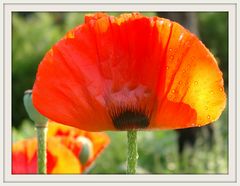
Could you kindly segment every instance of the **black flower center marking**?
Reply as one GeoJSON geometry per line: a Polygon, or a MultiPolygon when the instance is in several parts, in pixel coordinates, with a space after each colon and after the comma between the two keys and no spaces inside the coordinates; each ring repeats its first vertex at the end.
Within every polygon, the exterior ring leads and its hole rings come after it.
{"type": "Polygon", "coordinates": [[[114,107],[109,110],[109,113],[112,119],[112,121],[116,129],[121,130],[127,130],[142,129],[147,128],[150,122],[150,114],[148,114],[145,110],[134,108],[136,107],[114,107]]]}

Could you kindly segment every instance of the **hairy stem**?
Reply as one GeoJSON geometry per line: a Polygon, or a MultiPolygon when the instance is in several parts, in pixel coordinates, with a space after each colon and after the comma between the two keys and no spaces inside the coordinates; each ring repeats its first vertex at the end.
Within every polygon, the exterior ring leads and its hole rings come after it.
{"type": "Polygon", "coordinates": [[[38,147],[38,174],[46,174],[47,172],[47,166],[46,149],[47,148],[46,146],[47,140],[46,142],[47,134],[47,125],[38,125],[36,124],[37,137],[38,147]]]}
{"type": "Polygon", "coordinates": [[[137,161],[138,157],[137,148],[137,131],[136,131],[132,130],[134,131],[129,131],[127,132],[128,144],[128,151],[127,168],[127,174],[135,174],[136,172],[137,161]]]}

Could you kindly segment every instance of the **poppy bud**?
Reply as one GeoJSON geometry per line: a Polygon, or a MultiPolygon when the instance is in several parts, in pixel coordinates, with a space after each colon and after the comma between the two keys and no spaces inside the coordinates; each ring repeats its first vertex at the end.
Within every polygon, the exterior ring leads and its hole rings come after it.
{"type": "Polygon", "coordinates": [[[78,141],[82,143],[82,148],[79,154],[79,159],[80,161],[83,165],[87,163],[88,160],[92,157],[93,153],[93,145],[92,143],[88,138],[84,137],[80,136],[82,137],[78,137],[77,140],[78,141]]]}
{"type": "Polygon", "coordinates": [[[26,90],[24,93],[23,101],[24,103],[25,108],[31,120],[34,121],[35,124],[41,125],[45,125],[47,122],[47,118],[40,114],[35,108],[32,102],[32,90],[26,90]]]}

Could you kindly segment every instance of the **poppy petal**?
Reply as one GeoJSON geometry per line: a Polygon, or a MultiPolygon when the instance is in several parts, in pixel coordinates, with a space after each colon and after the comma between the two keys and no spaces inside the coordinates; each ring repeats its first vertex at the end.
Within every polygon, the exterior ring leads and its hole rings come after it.
{"type": "MultiPolygon", "coordinates": [[[[48,138],[47,145],[47,173],[81,173],[82,169],[82,168],[79,161],[73,153],[64,145],[59,142],[59,139],[55,138],[51,137],[53,138],[48,138]]],[[[12,173],[15,174],[36,174],[37,172],[37,142],[36,138],[32,139],[24,140],[14,143],[12,149],[12,173]]]]}
{"type": "MultiPolygon", "coordinates": [[[[184,128],[196,126],[201,126],[217,120],[224,108],[226,103],[226,97],[223,84],[222,73],[219,69],[216,61],[213,56],[197,37],[178,24],[173,22],[172,24],[171,35],[166,48],[166,56],[165,65],[166,69],[164,85],[165,84],[164,90],[157,92],[161,93],[157,108],[155,117],[152,122],[152,127],[168,129],[184,128]]],[[[159,84],[163,84],[160,80],[159,84]]]]}
{"type": "Polygon", "coordinates": [[[53,160],[51,159],[57,158],[57,160],[53,168],[49,167],[47,168],[51,170],[51,174],[64,174],[70,173],[68,174],[81,173],[82,171],[81,164],[72,151],[71,151],[63,144],[59,142],[59,139],[55,138],[52,138],[48,139],[48,149],[50,156],[48,154],[48,161],[50,164],[53,160]]]}
{"type": "Polygon", "coordinates": [[[24,140],[17,142],[12,145],[12,174],[32,174],[37,173],[37,140],[35,139],[31,140],[24,140]]]}
{"type": "Polygon", "coordinates": [[[151,128],[165,128],[172,129],[203,125],[216,120],[220,115],[225,106],[226,97],[224,91],[222,76],[215,59],[198,38],[177,23],[157,17],[149,18],[136,13],[131,14],[122,14],[117,18],[103,14],[86,15],[85,23],[68,32],[64,38],[56,44],[52,48],[45,56],[39,67],[33,90],[33,101],[36,108],[44,115],[52,120],[85,130],[91,131],[114,130],[118,129],[123,130],[151,128]]]}
{"type": "Polygon", "coordinates": [[[83,129],[90,130],[100,130],[102,127],[107,128],[113,128],[113,126],[109,125],[109,118],[106,114],[106,108],[100,103],[103,102],[101,94],[102,88],[101,78],[94,63],[97,61],[97,56],[94,50],[94,37],[89,33],[89,29],[83,26],[78,31],[82,33],[82,37],[77,40],[68,38],[62,40],[48,52],[39,67],[38,73],[40,73],[42,77],[35,80],[37,81],[41,81],[47,76],[51,74],[51,78],[48,79],[49,83],[40,84],[36,84],[35,89],[43,91],[35,91],[33,99],[34,104],[37,108],[43,111],[42,115],[52,115],[47,117],[61,123],[68,123],[73,126],[83,125],[83,129]],[[95,110],[99,110],[95,117],[92,117],[91,113],[95,112],[95,110]],[[44,103],[37,98],[44,96],[44,103]],[[81,67],[87,68],[85,70],[81,67]],[[82,84],[85,88],[81,87],[82,84]],[[58,65],[57,69],[55,65],[58,65]],[[68,74],[72,74],[69,77],[68,74]],[[42,110],[42,107],[46,108],[42,110]]]}
{"type": "Polygon", "coordinates": [[[85,165],[83,166],[83,170],[90,166],[93,162],[102,152],[109,144],[110,143],[110,139],[105,133],[101,132],[89,132],[77,129],[78,128],[71,127],[64,125],[52,121],[48,121],[48,137],[54,136],[57,137],[61,137],[62,141],[62,145],[63,144],[73,152],[77,158],[79,157],[79,153],[81,150],[81,145],[80,141],[76,140],[80,137],[85,137],[90,140],[93,146],[93,151],[92,155],[85,165]]]}

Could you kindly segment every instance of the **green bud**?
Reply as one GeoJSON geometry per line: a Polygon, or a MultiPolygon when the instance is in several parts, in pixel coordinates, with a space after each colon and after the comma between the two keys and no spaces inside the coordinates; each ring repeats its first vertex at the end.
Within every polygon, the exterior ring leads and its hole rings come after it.
{"type": "Polygon", "coordinates": [[[82,144],[82,148],[80,153],[79,156],[80,161],[83,165],[86,164],[87,161],[92,157],[93,153],[93,145],[92,143],[88,138],[84,137],[79,137],[78,136],[77,141],[80,141],[82,144]]]}
{"type": "Polygon", "coordinates": [[[35,122],[33,123],[40,125],[44,125],[46,124],[48,119],[39,113],[35,108],[32,102],[32,90],[26,90],[24,93],[23,101],[24,103],[25,108],[31,120],[35,122]]]}

